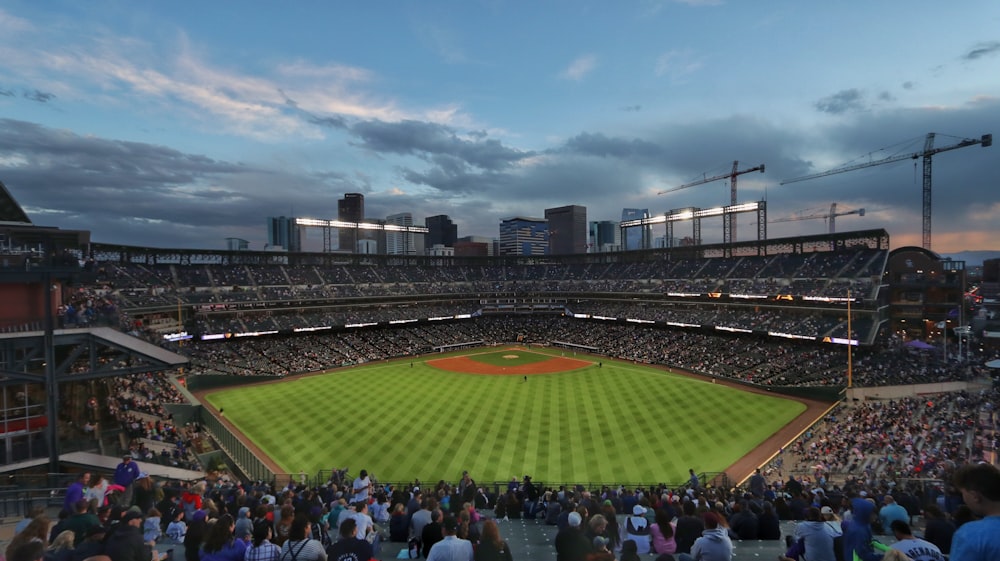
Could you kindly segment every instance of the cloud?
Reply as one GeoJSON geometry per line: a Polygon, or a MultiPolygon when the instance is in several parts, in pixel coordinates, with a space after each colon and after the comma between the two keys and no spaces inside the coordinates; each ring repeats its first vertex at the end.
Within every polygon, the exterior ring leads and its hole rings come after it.
{"type": "Polygon", "coordinates": [[[988,41],[979,43],[963,55],[962,58],[966,60],[974,60],[988,56],[993,56],[1000,52],[1000,41],[988,41]]]}
{"type": "Polygon", "coordinates": [[[0,89],[0,96],[11,97],[13,97],[15,94],[12,90],[0,89]]]}
{"type": "Polygon", "coordinates": [[[597,64],[597,59],[595,55],[590,54],[579,57],[570,63],[567,68],[560,72],[559,76],[564,79],[576,81],[580,81],[594,70],[597,64]]]}
{"type": "Polygon", "coordinates": [[[56,97],[55,94],[44,92],[36,89],[34,90],[25,90],[22,94],[24,98],[41,103],[46,103],[50,101],[56,97]]]}
{"type": "Polygon", "coordinates": [[[622,111],[629,112],[637,112],[641,111],[642,107],[641,105],[635,104],[637,105],[632,105],[626,106],[622,108],[622,111]]]}
{"type": "Polygon", "coordinates": [[[821,99],[814,104],[818,111],[836,115],[854,111],[864,110],[863,95],[861,91],[855,88],[850,89],[842,90],[830,96],[821,99]]]}
{"type": "Polygon", "coordinates": [[[686,49],[681,49],[677,50],[672,50],[662,54],[657,59],[654,68],[654,74],[659,77],[669,77],[675,80],[681,79],[695,73],[703,67],[703,62],[697,58],[693,51],[686,49]]]}
{"type": "Polygon", "coordinates": [[[901,84],[902,88],[906,90],[911,90],[915,88],[916,84],[912,81],[906,81],[901,84]]]}
{"type": "Polygon", "coordinates": [[[375,152],[417,156],[425,159],[440,156],[449,156],[457,159],[466,164],[485,170],[499,170],[532,156],[532,152],[519,150],[502,144],[499,140],[491,139],[484,136],[481,130],[467,137],[463,137],[450,127],[437,123],[408,120],[397,122],[388,122],[373,120],[355,123],[349,127],[349,132],[360,141],[359,146],[375,152]]]}

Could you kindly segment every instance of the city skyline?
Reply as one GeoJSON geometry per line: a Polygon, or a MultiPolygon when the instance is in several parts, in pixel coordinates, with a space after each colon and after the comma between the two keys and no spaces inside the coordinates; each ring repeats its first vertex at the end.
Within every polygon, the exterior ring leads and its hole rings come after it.
{"type": "MultiPolygon", "coordinates": [[[[617,4],[493,2],[350,5],[246,3],[237,17],[226,4],[10,1],[0,10],[0,178],[36,224],[91,231],[94,242],[220,249],[228,238],[247,239],[252,249],[264,248],[267,216],[337,219],[339,199],[349,192],[365,196],[365,217],[449,215],[462,235],[497,237],[502,218],[540,215],[547,207],[586,206],[589,221],[618,220],[624,208],[647,209],[654,217],[677,208],[729,205],[728,180],[663,194],[672,188],[729,172],[735,159],[743,167],[766,164],[767,172],[739,176],[739,202],[767,200],[769,219],[821,212],[832,204],[868,212],[838,219],[838,231],[885,228],[894,247],[921,244],[921,171],[919,158],[784,186],[780,181],[840,166],[918,152],[931,131],[939,148],[1000,129],[1000,4],[982,0],[945,7],[925,1],[816,5],[777,0],[754,4],[722,0],[639,0],[617,4]]],[[[969,146],[933,157],[933,251],[1000,250],[1000,147],[969,146]]],[[[771,238],[826,232],[823,219],[769,224],[771,238]]],[[[722,220],[702,223],[703,243],[722,241],[722,220]]],[[[739,216],[737,242],[753,239],[753,217],[739,216]]],[[[314,230],[301,240],[304,250],[318,250],[321,241],[314,230]]]]}

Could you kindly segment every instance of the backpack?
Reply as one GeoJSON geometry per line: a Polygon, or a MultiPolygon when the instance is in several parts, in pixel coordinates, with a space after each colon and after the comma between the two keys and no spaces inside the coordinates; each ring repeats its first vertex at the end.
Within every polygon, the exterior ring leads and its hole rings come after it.
{"type": "Polygon", "coordinates": [[[420,558],[422,545],[419,538],[414,537],[410,539],[407,543],[408,557],[412,559],[420,558]]]}

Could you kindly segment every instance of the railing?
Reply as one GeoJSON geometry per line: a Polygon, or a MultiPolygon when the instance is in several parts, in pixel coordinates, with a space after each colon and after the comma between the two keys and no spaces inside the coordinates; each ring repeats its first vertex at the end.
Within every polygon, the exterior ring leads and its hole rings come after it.
{"type": "Polygon", "coordinates": [[[213,438],[225,454],[248,479],[254,480],[273,481],[279,474],[275,474],[264,461],[245,445],[242,441],[223,425],[219,419],[212,415],[202,415],[202,425],[207,433],[213,438]]]}
{"type": "Polygon", "coordinates": [[[4,520],[20,518],[31,511],[33,507],[39,506],[44,508],[53,507],[61,507],[64,499],[65,487],[53,488],[32,488],[26,489],[15,486],[6,486],[0,486],[0,515],[4,520]]]}
{"type": "MultiPolygon", "coordinates": [[[[575,489],[579,486],[590,491],[600,490],[605,487],[616,489],[620,487],[627,489],[646,489],[655,488],[663,485],[669,489],[686,489],[689,485],[689,480],[679,483],[665,484],[661,482],[652,483],[646,482],[599,482],[583,481],[569,482],[531,481],[539,488],[557,489],[561,487],[568,489],[575,489]]],[[[703,472],[698,475],[700,487],[717,487],[728,489],[732,483],[725,472],[703,472]]],[[[511,481],[477,481],[476,485],[493,494],[505,493],[511,481]]],[[[326,483],[331,477],[332,470],[320,470],[312,480],[307,483],[316,486],[326,483]]],[[[387,481],[379,480],[378,485],[382,487],[390,485],[397,489],[407,488],[413,484],[415,480],[403,481],[387,481]]],[[[438,484],[436,480],[420,480],[421,489],[433,489],[438,484]]],[[[356,475],[347,473],[343,484],[349,489],[356,475]]],[[[456,487],[459,476],[453,481],[446,481],[450,486],[456,487]]]]}

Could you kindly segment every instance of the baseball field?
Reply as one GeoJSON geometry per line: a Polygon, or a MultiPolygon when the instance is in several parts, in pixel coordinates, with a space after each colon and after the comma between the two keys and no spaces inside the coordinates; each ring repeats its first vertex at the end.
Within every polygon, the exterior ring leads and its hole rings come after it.
{"type": "Polygon", "coordinates": [[[803,402],[752,392],[656,368],[559,350],[513,347],[492,347],[449,354],[378,363],[208,393],[205,398],[214,409],[224,409],[228,423],[288,473],[312,473],[333,467],[349,467],[354,474],[364,468],[383,480],[453,480],[466,469],[480,481],[507,480],[529,474],[537,481],[682,483],[690,467],[701,473],[724,471],[806,410],[803,402]]]}

